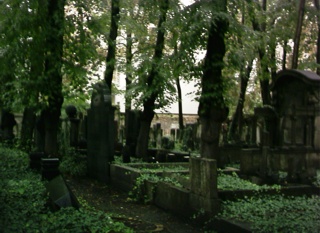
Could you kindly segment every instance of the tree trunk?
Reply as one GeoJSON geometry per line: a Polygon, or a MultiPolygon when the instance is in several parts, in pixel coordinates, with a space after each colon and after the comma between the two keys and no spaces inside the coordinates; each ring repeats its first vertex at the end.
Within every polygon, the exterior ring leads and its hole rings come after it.
{"type": "MultiPolygon", "coordinates": [[[[218,17],[211,26],[207,44],[207,51],[204,63],[202,81],[201,85],[202,89],[198,111],[198,114],[200,118],[201,128],[201,146],[200,153],[201,157],[205,158],[218,159],[218,151],[221,123],[227,118],[228,110],[225,104],[223,94],[223,81],[222,76],[223,62],[223,58],[225,54],[225,48],[224,35],[228,28],[228,23],[225,18],[218,17]]],[[[227,4],[223,1],[224,7],[227,4]]]]}
{"type": "Polygon", "coordinates": [[[296,27],[295,35],[294,40],[294,44],[292,62],[292,69],[297,69],[298,67],[299,50],[300,44],[300,40],[302,28],[304,13],[305,4],[305,0],[300,0],[299,8],[298,13],[298,19],[296,27]]]}
{"type": "Polygon", "coordinates": [[[47,92],[48,98],[48,107],[44,110],[45,121],[45,152],[49,157],[58,156],[58,138],[57,138],[60,121],[61,107],[63,102],[62,85],[62,76],[61,72],[62,64],[63,44],[64,18],[64,10],[65,0],[53,0],[48,2],[48,11],[47,46],[47,52],[45,64],[45,70],[47,79],[47,83],[49,84],[47,92]]]}
{"type": "Polygon", "coordinates": [[[320,14],[319,0],[314,0],[314,4],[316,8],[317,12],[317,23],[318,31],[317,44],[316,61],[317,65],[318,65],[316,73],[319,75],[320,75],[320,17],[319,12],[320,14]]]}
{"type": "Polygon", "coordinates": [[[176,77],[176,82],[178,98],[178,105],[179,121],[179,128],[181,132],[183,132],[184,126],[183,117],[182,100],[182,93],[181,88],[180,81],[179,77],[176,77]]]}
{"type": "Polygon", "coordinates": [[[25,151],[28,152],[30,152],[32,148],[33,134],[35,129],[36,119],[35,109],[30,107],[26,107],[24,110],[23,115],[21,130],[20,143],[20,148],[25,151]]]}
{"type": "Polygon", "coordinates": [[[284,40],[283,49],[282,64],[282,70],[285,70],[286,68],[287,53],[287,40],[284,40]]]}
{"type": "Polygon", "coordinates": [[[229,132],[231,140],[232,139],[236,141],[240,139],[242,132],[243,111],[244,102],[245,102],[246,91],[249,79],[252,69],[253,60],[251,60],[247,66],[245,72],[241,72],[240,81],[240,90],[239,97],[236,110],[233,116],[229,132]]]}
{"type": "Polygon", "coordinates": [[[149,88],[154,91],[150,95],[146,97],[143,103],[144,108],[141,117],[141,122],[136,151],[136,155],[146,160],[148,159],[147,150],[148,149],[149,133],[152,120],[154,116],[155,102],[158,96],[158,90],[155,86],[154,80],[160,77],[159,76],[158,63],[161,61],[163,54],[165,30],[162,26],[166,21],[166,16],[169,6],[169,0],[160,0],[160,14],[157,28],[158,28],[156,43],[153,59],[152,67],[149,75],[147,78],[147,84],[149,88]]]}
{"type": "Polygon", "coordinates": [[[129,95],[127,93],[130,88],[131,82],[132,84],[131,78],[132,80],[130,68],[132,64],[132,56],[133,58],[132,49],[132,36],[131,32],[127,32],[127,36],[126,41],[127,41],[126,48],[126,63],[127,67],[126,76],[126,85],[125,104],[125,126],[126,142],[126,146],[130,146],[131,143],[128,134],[129,136],[128,131],[130,130],[129,121],[129,113],[131,110],[131,98],[127,96],[129,95]]]}
{"type": "MultiPolygon", "coordinates": [[[[269,84],[270,74],[267,62],[266,61],[266,54],[265,50],[266,46],[263,42],[265,40],[261,39],[262,43],[260,45],[258,49],[260,64],[261,76],[260,80],[261,96],[263,104],[264,105],[269,105],[271,101],[271,97],[269,88],[269,84]]],[[[254,15],[253,14],[252,23],[254,31],[263,32],[263,34],[266,30],[266,22],[264,21],[260,23],[259,23],[254,15]]],[[[262,13],[266,13],[267,1],[263,0],[262,3],[261,9],[262,13]]]]}
{"type": "Polygon", "coordinates": [[[105,81],[111,92],[112,90],[112,82],[114,69],[116,61],[115,57],[116,55],[116,42],[118,27],[118,23],[120,18],[119,11],[120,11],[119,6],[119,0],[112,0],[111,7],[111,25],[109,34],[108,45],[108,51],[106,59],[105,81]]]}

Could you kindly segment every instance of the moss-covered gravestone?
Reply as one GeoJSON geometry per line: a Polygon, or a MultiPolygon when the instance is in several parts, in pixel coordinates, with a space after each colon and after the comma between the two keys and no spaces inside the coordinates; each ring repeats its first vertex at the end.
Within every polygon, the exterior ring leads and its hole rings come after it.
{"type": "Polygon", "coordinates": [[[109,87],[104,83],[96,83],[92,96],[91,103],[91,107],[88,111],[88,115],[87,122],[88,125],[87,130],[87,144],[88,166],[88,175],[102,182],[109,182],[110,178],[110,162],[114,160],[114,108],[111,102],[111,96],[109,87]]]}

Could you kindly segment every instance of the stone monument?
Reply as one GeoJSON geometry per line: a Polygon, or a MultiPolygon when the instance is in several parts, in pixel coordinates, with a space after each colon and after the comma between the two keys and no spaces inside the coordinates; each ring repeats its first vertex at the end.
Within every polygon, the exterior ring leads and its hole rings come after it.
{"type": "Polygon", "coordinates": [[[100,82],[95,85],[91,101],[91,106],[87,113],[87,147],[88,175],[102,182],[108,183],[110,180],[110,164],[114,159],[114,107],[112,106],[111,95],[109,87],[104,82],[100,82]]]}

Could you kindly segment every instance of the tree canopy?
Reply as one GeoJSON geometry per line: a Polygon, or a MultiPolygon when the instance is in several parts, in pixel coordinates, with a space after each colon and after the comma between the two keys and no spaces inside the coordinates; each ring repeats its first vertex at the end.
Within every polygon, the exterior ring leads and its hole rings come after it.
{"type": "Polygon", "coordinates": [[[127,97],[136,109],[146,109],[150,100],[154,105],[151,112],[163,108],[178,100],[176,86],[176,78],[187,81],[194,80],[197,84],[194,91],[198,93],[199,102],[204,101],[203,91],[208,87],[209,96],[220,93],[220,99],[229,109],[231,114],[235,113],[240,98],[244,105],[240,109],[246,113],[252,112],[252,107],[262,104],[268,104],[270,92],[268,86],[277,71],[291,67],[292,59],[297,61],[294,68],[316,70],[319,66],[319,47],[319,5],[317,1],[300,4],[296,1],[278,0],[241,1],[233,0],[226,2],[215,0],[197,0],[187,6],[178,1],[168,0],[155,1],[143,0],[131,0],[111,1],[120,7],[116,10],[111,3],[94,0],[79,1],[63,0],[48,1],[42,0],[1,0],[0,5],[0,77],[1,87],[0,107],[20,112],[27,107],[32,107],[36,113],[56,104],[59,112],[61,103],[73,103],[85,109],[89,99],[91,84],[102,78],[101,73],[105,72],[105,79],[110,83],[115,75],[126,74],[127,84],[125,92],[127,97]],[[205,73],[210,67],[218,65],[214,62],[206,63],[206,59],[199,55],[208,51],[210,43],[209,37],[213,29],[224,34],[225,54],[219,63],[223,63],[220,83],[218,89],[212,89],[204,84],[205,73]],[[228,30],[223,30],[219,22],[222,17],[228,25],[228,30]],[[300,36],[293,32],[300,27],[300,36]],[[239,88],[245,80],[246,84],[245,88],[239,88]],[[294,50],[298,40],[301,46],[294,50]],[[221,5],[225,6],[225,10],[221,11],[221,5]],[[112,68],[117,71],[108,73],[112,68]],[[113,25],[118,26],[112,32],[113,25]],[[299,14],[303,6],[303,14],[299,14]]]}

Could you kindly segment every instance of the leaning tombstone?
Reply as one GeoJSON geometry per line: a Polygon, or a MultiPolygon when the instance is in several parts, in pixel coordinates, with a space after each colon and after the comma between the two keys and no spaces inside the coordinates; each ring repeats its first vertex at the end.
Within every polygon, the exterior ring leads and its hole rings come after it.
{"type": "Polygon", "coordinates": [[[87,145],[88,167],[88,175],[102,182],[108,183],[110,180],[110,164],[114,159],[114,107],[112,107],[110,90],[106,83],[100,82],[95,85],[91,101],[91,108],[87,111],[88,115],[87,122],[88,126],[87,131],[87,145]]]}
{"type": "Polygon", "coordinates": [[[80,204],[65,180],[62,175],[58,175],[47,183],[46,184],[45,186],[49,194],[49,196],[51,203],[51,208],[54,210],[58,210],[62,208],[71,207],[78,209],[80,208],[80,204]]]}

